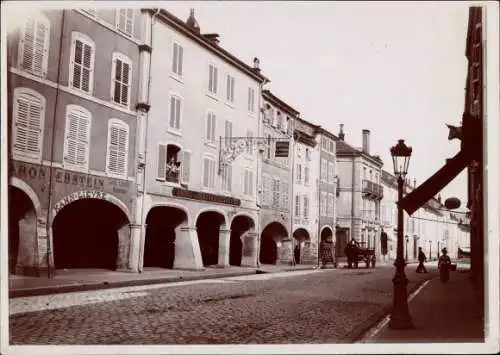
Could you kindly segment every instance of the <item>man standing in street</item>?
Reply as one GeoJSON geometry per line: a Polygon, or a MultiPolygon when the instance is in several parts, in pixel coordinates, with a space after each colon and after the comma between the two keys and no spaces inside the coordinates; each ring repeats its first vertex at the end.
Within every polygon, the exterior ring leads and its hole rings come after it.
{"type": "Polygon", "coordinates": [[[421,273],[423,269],[424,274],[425,273],[427,273],[427,271],[424,265],[424,262],[428,260],[427,259],[421,247],[417,248],[419,249],[418,258],[419,262],[418,266],[416,270],[417,273],[421,273]]]}

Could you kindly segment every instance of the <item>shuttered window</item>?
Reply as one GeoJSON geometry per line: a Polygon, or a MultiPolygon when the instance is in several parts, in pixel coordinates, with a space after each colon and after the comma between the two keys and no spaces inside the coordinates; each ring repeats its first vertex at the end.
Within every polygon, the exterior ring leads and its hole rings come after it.
{"type": "Polygon", "coordinates": [[[116,25],[118,30],[123,33],[127,35],[132,36],[133,32],[134,13],[134,9],[118,9],[117,12],[117,16],[116,25]]]}
{"type": "Polygon", "coordinates": [[[288,190],[289,188],[288,181],[282,181],[281,184],[281,208],[284,210],[289,210],[289,205],[288,207],[289,202],[288,195],[288,190]]]}
{"type": "MultiPolygon", "coordinates": [[[[225,137],[227,138],[232,137],[233,127],[232,122],[226,120],[225,123],[225,137]]],[[[225,140],[226,147],[230,145],[230,140],[225,140]]]]}
{"type": "Polygon", "coordinates": [[[85,92],[92,93],[93,89],[93,79],[95,43],[89,38],[81,33],[73,32],[72,37],[72,43],[70,67],[70,86],[81,90],[85,92]]]}
{"type": "Polygon", "coordinates": [[[251,88],[249,88],[248,91],[248,111],[252,113],[255,112],[255,91],[251,88]]]}
{"type": "Polygon", "coordinates": [[[216,95],[217,94],[218,76],[218,70],[216,66],[212,64],[209,64],[209,83],[208,88],[209,92],[216,95]]]}
{"type": "Polygon", "coordinates": [[[124,106],[129,107],[130,97],[130,89],[132,70],[132,64],[130,59],[124,55],[120,53],[113,53],[112,65],[111,94],[113,102],[117,103],[124,106]]]}
{"type": "Polygon", "coordinates": [[[334,163],[332,162],[328,162],[328,183],[333,184],[334,184],[335,180],[335,176],[334,163]]]}
{"type": "Polygon", "coordinates": [[[279,178],[274,178],[273,181],[273,197],[272,206],[276,208],[279,208],[280,206],[280,182],[279,178]]]}
{"type": "Polygon", "coordinates": [[[250,169],[246,168],[244,172],[244,194],[248,196],[253,196],[253,173],[250,169]]]}
{"type": "Polygon", "coordinates": [[[226,100],[231,103],[234,102],[234,93],[235,79],[233,76],[229,75],[227,75],[227,85],[226,100]]]}
{"type": "Polygon", "coordinates": [[[157,172],[157,176],[156,178],[161,181],[165,181],[166,173],[167,153],[167,145],[159,144],[158,147],[158,151],[157,172]]]}
{"type": "Polygon", "coordinates": [[[13,114],[12,137],[12,151],[15,158],[22,157],[31,159],[40,163],[42,156],[42,151],[45,111],[45,106],[46,102],[45,98],[35,91],[25,88],[16,88],[14,91],[13,114]]]}
{"type": "Polygon", "coordinates": [[[300,199],[300,195],[296,195],[295,198],[295,215],[296,217],[300,217],[300,205],[301,207],[300,199]]]}
{"type": "Polygon", "coordinates": [[[170,113],[169,122],[170,128],[176,130],[180,130],[181,122],[181,101],[180,97],[173,95],[170,100],[170,113]]]}
{"type": "Polygon", "coordinates": [[[215,186],[215,159],[211,157],[206,157],[204,158],[203,171],[203,187],[208,188],[214,188],[215,186]]]}
{"type": "Polygon", "coordinates": [[[251,130],[247,130],[247,134],[246,135],[248,139],[247,141],[247,145],[246,150],[247,154],[252,155],[253,153],[253,133],[251,130]]]}
{"type": "Polygon", "coordinates": [[[231,192],[232,190],[232,165],[228,164],[225,164],[222,170],[222,183],[221,190],[225,192],[231,192]]]}
{"type": "Polygon", "coordinates": [[[214,113],[212,112],[208,112],[207,116],[206,125],[206,140],[210,143],[215,143],[215,137],[216,121],[216,117],[214,113]]]}
{"type": "Polygon", "coordinates": [[[48,60],[49,39],[50,33],[50,21],[44,16],[40,14],[39,15],[28,18],[25,23],[20,35],[19,60],[19,65],[21,69],[29,72],[34,75],[42,77],[46,76],[48,60]]]}
{"type": "Polygon", "coordinates": [[[309,186],[309,176],[310,168],[306,166],[305,168],[304,166],[304,184],[307,186],[309,186]]]}
{"type": "Polygon", "coordinates": [[[309,216],[309,198],[308,196],[304,196],[303,207],[303,215],[306,220],[309,216]]]}
{"type": "Polygon", "coordinates": [[[321,192],[320,199],[320,215],[323,216],[327,216],[327,193],[325,192],[321,192]]]}
{"type": "Polygon", "coordinates": [[[177,43],[173,43],[173,50],[172,65],[172,69],[173,73],[179,76],[182,76],[183,72],[183,47],[177,43]]]}
{"type": "Polygon", "coordinates": [[[108,174],[123,176],[127,175],[129,139],[129,126],[122,121],[115,119],[110,119],[108,125],[107,161],[106,165],[108,174]]]}
{"type": "Polygon", "coordinates": [[[191,152],[187,151],[182,151],[181,156],[181,183],[184,184],[188,184],[190,179],[190,170],[191,156],[191,152]]]}
{"type": "Polygon", "coordinates": [[[68,105],[66,111],[65,144],[63,161],[64,165],[79,169],[83,171],[88,171],[90,138],[91,116],[89,111],[82,107],[75,105],[68,105]]]}
{"type": "Polygon", "coordinates": [[[320,175],[322,183],[323,182],[327,182],[328,170],[328,163],[326,159],[322,158],[321,161],[321,175],[320,175]]]}

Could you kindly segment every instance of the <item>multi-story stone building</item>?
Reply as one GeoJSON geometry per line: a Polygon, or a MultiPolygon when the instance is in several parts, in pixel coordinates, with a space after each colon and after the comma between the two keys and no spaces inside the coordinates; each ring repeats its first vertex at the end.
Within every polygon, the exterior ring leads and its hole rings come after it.
{"type": "Polygon", "coordinates": [[[266,138],[266,144],[262,146],[261,156],[260,177],[258,184],[261,234],[260,239],[260,263],[266,264],[287,263],[291,261],[292,250],[291,229],[291,201],[289,197],[291,193],[291,170],[290,166],[292,150],[294,121],[300,113],[268,90],[263,90],[263,113],[259,136],[266,138]],[[288,147],[284,146],[284,151],[280,152],[279,142],[288,142],[288,147]]]}
{"type": "Polygon", "coordinates": [[[201,269],[206,266],[257,265],[259,218],[256,194],[257,149],[239,137],[255,137],[259,129],[262,86],[267,80],[260,72],[256,58],[253,68],[220,47],[218,34],[202,34],[192,11],[186,23],[165,10],[153,11],[147,10],[147,21],[151,26],[151,81],[143,88],[150,93],[144,96],[143,106],[150,107],[146,120],[141,121],[141,146],[145,167],[144,188],[138,199],[140,205],[140,237],[135,240],[138,270],[151,266],[171,268],[201,269]]]}
{"type": "Polygon", "coordinates": [[[363,130],[363,149],[355,149],[344,141],[343,125],[341,125],[337,143],[337,168],[339,180],[338,187],[339,196],[337,202],[336,253],[337,257],[345,257],[344,248],[349,239],[357,240],[362,246],[375,249],[377,258],[380,254],[380,201],[383,196],[383,188],[380,182],[383,163],[379,156],[370,155],[369,144],[369,130],[363,130]]]}
{"type": "Polygon", "coordinates": [[[293,207],[293,222],[292,226],[293,234],[293,242],[294,258],[296,263],[316,263],[318,254],[319,194],[318,168],[320,152],[318,141],[319,137],[318,132],[319,126],[314,125],[298,117],[294,122],[293,164],[293,171],[292,175],[293,185],[292,195],[293,207]]]}
{"type": "Polygon", "coordinates": [[[129,269],[130,229],[133,217],[136,166],[135,161],[136,108],[139,66],[139,48],[142,43],[140,11],[132,9],[102,9],[34,10],[27,12],[18,28],[10,20],[19,20],[19,15],[9,17],[7,44],[9,149],[9,271],[21,274],[38,275],[55,269],[88,268],[129,269]]]}
{"type": "Polygon", "coordinates": [[[319,166],[316,168],[319,169],[319,217],[318,232],[320,237],[320,241],[325,241],[334,242],[334,236],[336,232],[336,212],[337,186],[336,157],[336,145],[337,137],[321,127],[319,130],[320,142],[319,166]]]}

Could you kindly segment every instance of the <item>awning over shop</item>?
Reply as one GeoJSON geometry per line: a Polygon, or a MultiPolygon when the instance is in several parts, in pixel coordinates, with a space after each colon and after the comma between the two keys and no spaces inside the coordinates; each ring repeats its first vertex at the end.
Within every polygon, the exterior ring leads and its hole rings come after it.
{"type": "Polygon", "coordinates": [[[434,196],[458,175],[468,164],[468,160],[465,154],[461,151],[451,159],[447,159],[446,164],[433,175],[401,200],[401,206],[410,215],[417,210],[434,196]]]}

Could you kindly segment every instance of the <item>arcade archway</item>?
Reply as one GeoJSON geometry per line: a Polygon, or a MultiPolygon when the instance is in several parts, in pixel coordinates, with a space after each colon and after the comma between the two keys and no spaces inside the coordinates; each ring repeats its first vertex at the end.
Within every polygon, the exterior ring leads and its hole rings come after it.
{"type": "Polygon", "coordinates": [[[37,234],[37,217],[35,208],[33,203],[29,196],[22,190],[13,186],[9,186],[9,191],[8,212],[9,218],[8,227],[8,256],[9,262],[8,267],[9,273],[22,273],[22,269],[16,272],[16,268],[27,261],[21,259],[32,259],[36,258],[35,249],[37,234]]]}
{"type": "Polygon", "coordinates": [[[278,257],[278,247],[277,243],[279,243],[284,239],[288,237],[288,234],[285,227],[280,223],[276,222],[272,222],[264,228],[261,234],[261,238],[260,247],[259,257],[260,263],[265,264],[276,264],[278,257]]]}
{"type": "Polygon", "coordinates": [[[199,215],[196,221],[196,226],[203,264],[205,266],[215,265],[218,264],[219,244],[219,233],[225,224],[225,218],[221,213],[213,211],[205,211],[199,215]]]}
{"type": "Polygon", "coordinates": [[[293,236],[295,240],[294,255],[295,263],[300,264],[305,250],[304,249],[305,243],[310,240],[309,234],[308,231],[303,228],[298,228],[300,229],[295,230],[293,234],[293,236]]]}
{"type": "Polygon", "coordinates": [[[241,266],[242,260],[243,242],[242,238],[244,237],[246,233],[255,228],[254,222],[251,218],[247,216],[239,215],[234,218],[231,224],[231,230],[229,250],[229,264],[236,266],[241,266]]]}
{"type": "Polygon", "coordinates": [[[158,206],[152,208],[149,212],[146,219],[146,232],[144,250],[144,267],[158,267],[171,269],[174,267],[175,255],[175,251],[176,231],[178,227],[187,222],[187,217],[186,212],[178,208],[166,206],[158,206]]]}
{"type": "MultiPolygon", "coordinates": [[[[129,220],[123,211],[116,205],[108,201],[99,199],[86,198],[74,201],[62,208],[55,217],[52,225],[54,257],[54,265],[56,269],[87,268],[94,268],[116,270],[118,263],[120,239],[126,239],[129,234],[129,220]]],[[[129,241],[124,241],[125,246],[129,241]]]]}
{"type": "Polygon", "coordinates": [[[329,227],[324,227],[321,232],[321,236],[320,237],[322,242],[333,242],[333,233],[331,228],[329,227]]]}

